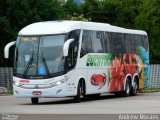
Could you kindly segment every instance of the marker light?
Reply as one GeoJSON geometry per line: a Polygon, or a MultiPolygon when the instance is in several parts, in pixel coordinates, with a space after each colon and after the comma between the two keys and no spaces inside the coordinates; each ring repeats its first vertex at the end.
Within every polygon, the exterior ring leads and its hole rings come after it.
{"type": "Polygon", "coordinates": [[[29,83],[31,81],[27,80],[20,80],[21,83],[29,83]]]}

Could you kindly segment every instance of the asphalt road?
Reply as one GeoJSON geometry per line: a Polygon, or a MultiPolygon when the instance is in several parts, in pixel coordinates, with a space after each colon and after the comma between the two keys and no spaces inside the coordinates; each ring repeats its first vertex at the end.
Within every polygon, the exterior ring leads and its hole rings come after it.
{"type": "Polygon", "coordinates": [[[72,99],[73,98],[42,98],[40,99],[40,103],[37,105],[32,105],[29,98],[16,98],[13,96],[0,96],[0,113],[4,113],[23,114],[128,114],[132,113],[137,114],[142,113],[140,114],[147,113],[156,114],[160,114],[160,92],[155,92],[157,93],[139,93],[138,96],[128,97],[116,97],[113,95],[103,95],[98,98],[83,98],[81,103],[74,103],[72,99]]]}

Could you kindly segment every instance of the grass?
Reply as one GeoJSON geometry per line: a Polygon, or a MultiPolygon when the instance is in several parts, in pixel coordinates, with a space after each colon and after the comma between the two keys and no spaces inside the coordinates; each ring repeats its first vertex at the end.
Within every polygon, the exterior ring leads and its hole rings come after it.
{"type": "Polygon", "coordinates": [[[160,92],[160,86],[158,87],[150,88],[146,88],[140,91],[140,92],[145,93],[151,93],[156,92],[160,92]]]}
{"type": "Polygon", "coordinates": [[[0,89],[0,95],[13,95],[13,88],[12,87],[8,88],[2,87],[0,89]]]}
{"type": "Polygon", "coordinates": [[[7,88],[7,95],[13,95],[13,88],[7,88]]]}

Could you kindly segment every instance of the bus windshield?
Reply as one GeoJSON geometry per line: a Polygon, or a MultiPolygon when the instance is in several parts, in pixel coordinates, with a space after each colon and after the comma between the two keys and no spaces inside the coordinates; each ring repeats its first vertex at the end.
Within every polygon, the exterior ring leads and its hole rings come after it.
{"type": "Polygon", "coordinates": [[[19,74],[25,76],[45,76],[58,73],[64,71],[64,64],[63,47],[65,40],[65,36],[64,34],[62,35],[43,36],[35,36],[37,37],[32,36],[28,37],[29,36],[19,36],[17,39],[15,55],[14,66],[14,73],[19,74]]]}

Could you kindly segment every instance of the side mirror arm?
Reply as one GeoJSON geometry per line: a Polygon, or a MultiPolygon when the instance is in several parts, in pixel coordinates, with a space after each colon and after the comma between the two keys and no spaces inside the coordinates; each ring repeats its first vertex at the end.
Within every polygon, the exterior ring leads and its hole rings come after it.
{"type": "Polygon", "coordinates": [[[75,40],[73,39],[68,39],[65,43],[63,47],[63,53],[65,57],[68,56],[69,45],[75,40]]]}
{"type": "Polygon", "coordinates": [[[16,41],[14,41],[9,43],[5,46],[4,51],[4,56],[7,60],[9,57],[9,50],[11,46],[15,45],[16,41]]]}

